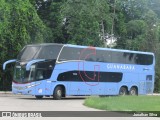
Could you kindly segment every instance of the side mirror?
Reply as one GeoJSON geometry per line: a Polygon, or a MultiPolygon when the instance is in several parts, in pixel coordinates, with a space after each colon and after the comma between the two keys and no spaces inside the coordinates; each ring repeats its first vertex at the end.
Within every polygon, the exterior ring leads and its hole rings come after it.
{"type": "Polygon", "coordinates": [[[13,60],[9,60],[5,62],[4,62],[3,66],[3,70],[5,70],[7,64],[12,63],[18,61],[15,59],[11,59],[13,60]]]}

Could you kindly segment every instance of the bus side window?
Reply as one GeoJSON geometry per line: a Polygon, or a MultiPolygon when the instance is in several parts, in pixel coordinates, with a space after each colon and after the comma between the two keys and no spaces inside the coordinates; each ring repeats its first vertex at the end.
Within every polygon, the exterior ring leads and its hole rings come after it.
{"type": "Polygon", "coordinates": [[[144,65],[149,65],[153,64],[153,56],[151,55],[141,54],[137,54],[137,62],[136,60],[137,64],[144,65]]]}
{"type": "Polygon", "coordinates": [[[107,62],[111,63],[112,61],[112,52],[110,51],[106,51],[105,54],[105,62],[107,62]]]}
{"type": "Polygon", "coordinates": [[[84,53],[84,49],[82,49],[80,55],[80,59],[83,60],[88,61],[92,61],[92,62],[96,60],[96,54],[94,49],[86,49],[84,53]]]}
{"type": "Polygon", "coordinates": [[[104,56],[105,55],[101,54],[98,56],[96,61],[99,62],[104,62],[104,56]]]}
{"type": "Polygon", "coordinates": [[[118,63],[125,64],[126,62],[126,57],[125,57],[123,52],[112,51],[112,62],[114,63],[118,63]]]}
{"type": "Polygon", "coordinates": [[[100,62],[111,62],[111,51],[97,50],[97,61],[100,62]]]}
{"type": "Polygon", "coordinates": [[[40,80],[44,79],[44,70],[42,69],[37,69],[36,80],[40,80]]]}
{"type": "Polygon", "coordinates": [[[126,64],[135,64],[136,62],[135,63],[136,59],[135,53],[132,53],[124,52],[123,56],[126,58],[126,64]]]}

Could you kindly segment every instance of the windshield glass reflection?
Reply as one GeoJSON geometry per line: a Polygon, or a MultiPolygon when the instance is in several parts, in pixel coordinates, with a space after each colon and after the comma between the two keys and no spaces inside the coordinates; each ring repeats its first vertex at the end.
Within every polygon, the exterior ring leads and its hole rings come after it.
{"type": "Polygon", "coordinates": [[[16,66],[15,69],[14,77],[14,81],[18,83],[27,83],[33,81],[34,81],[35,69],[35,65],[32,65],[30,71],[26,71],[25,67],[20,66],[16,66]]]}

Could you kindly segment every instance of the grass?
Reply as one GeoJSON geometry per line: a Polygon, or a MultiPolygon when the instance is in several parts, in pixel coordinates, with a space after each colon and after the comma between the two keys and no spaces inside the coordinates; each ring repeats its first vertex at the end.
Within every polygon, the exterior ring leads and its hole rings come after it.
{"type": "Polygon", "coordinates": [[[160,111],[160,96],[111,96],[109,97],[90,97],[85,100],[84,105],[94,108],[103,110],[116,111],[160,111]]]}

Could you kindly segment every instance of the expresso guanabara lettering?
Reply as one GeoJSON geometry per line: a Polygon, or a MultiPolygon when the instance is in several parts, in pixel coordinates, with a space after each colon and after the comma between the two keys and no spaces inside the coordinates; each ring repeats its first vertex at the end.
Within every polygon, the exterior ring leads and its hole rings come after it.
{"type": "Polygon", "coordinates": [[[107,69],[114,69],[127,70],[135,70],[135,66],[133,65],[126,65],[112,64],[107,64],[107,69]]]}

